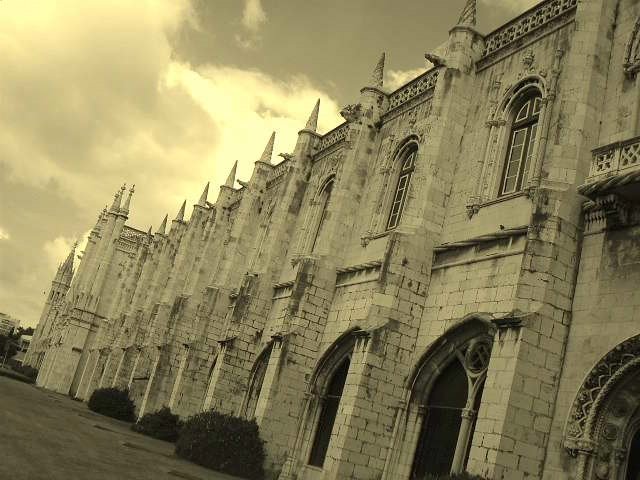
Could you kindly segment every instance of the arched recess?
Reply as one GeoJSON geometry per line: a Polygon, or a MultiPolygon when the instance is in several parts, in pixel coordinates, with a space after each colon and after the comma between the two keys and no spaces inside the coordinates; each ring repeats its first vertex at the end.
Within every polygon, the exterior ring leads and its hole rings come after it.
{"type": "Polygon", "coordinates": [[[357,326],[344,333],[325,351],[316,364],[308,385],[307,402],[303,416],[303,422],[299,437],[301,441],[298,445],[299,460],[306,466],[317,468],[323,467],[333,434],[334,425],[338,414],[341,397],[346,381],[359,329],[357,326]]]}
{"type": "Polygon", "coordinates": [[[264,381],[269,361],[274,345],[274,340],[270,340],[267,344],[256,358],[251,371],[249,379],[248,388],[245,393],[243,402],[241,406],[241,416],[247,419],[251,419],[255,418],[256,409],[264,381]]]}
{"type": "Polygon", "coordinates": [[[394,434],[393,451],[387,462],[385,479],[398,478],[421,479],[431,475],[436,476],[462,472],[466,467],[475,425],[476,416],[480,403],[493,343],[494,327],[485,315],[473,315],[466,318],[451,328],[430,346],[417,362],[406,384],[408,399],[405,409],[395,422],[399,425],[394,434]]]}
{"type": "Polygon", "coordinates": [[[472,201],[477,204],[481,204],[501,196],[517,194],[526,190],[538,169],[538,155],[539,144],[536,140],[544,136],[542,129],[542,120],[545,114],[548,94],[544,78],[538,75],[528,75],[510,87],[496,103],[496,108],[487,124],[489,128],[487,145],[492,146],[486,149],[475,195],[472,201]],[[504,189],[505,166],[509,159],[514,142],[514,126],[524,100],[530,97],[539,97],[535,121],[540,124],[539,130],[532,140],[530,153],[523,148],[523,158],[530,154],[530,162],[527,173],[518,180],[517,189],[504,189]]]}
{"type": "Polygon", "coordinates": [[[409,200],[412,176],[418,157],[420,139],[417,135],[411,134],[397,142],[381,169],[383,181],[377,213],[372,219],[372,224],[369,231],[373,233],[386,231],[397,227],[400,223],[402,215],[409,200]]]}
{"type": "Polygon", "coordinates": [[[312,253],[318,248],[318,240],[320,239],[327,217],[328,208],[331,198],[336,179],[335,174],[330,174],[321,182],[319,187],[315,193],[311,202],[311,207],[308,211],[305,223],[306,233],[304,236],[303,252],[312,253]]]}
{"type": "Polygon", "coordinates": [[[628,41],[625,54],[625,61],[623,67],[626,74],[631,78],[635,77],[640,67],[640,17],[637,17],[634,28],[628,41]]]}
{"type": "Polygon", "coordinates": [[[590,371],[583,382],[572,405],[565,427],[564,443],[566,448],[575,459],[573,467],[576,480],[606,479],[613,480],[636,480],[640,475],[640,374],[640,334],[622,342],[604,356],[590,371]]]}

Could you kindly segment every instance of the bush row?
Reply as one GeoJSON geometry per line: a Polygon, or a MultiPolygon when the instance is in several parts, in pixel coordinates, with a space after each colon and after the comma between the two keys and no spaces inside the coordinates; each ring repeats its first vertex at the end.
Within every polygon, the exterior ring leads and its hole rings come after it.
{"type": "MultiPolygon", "coordinates": [[[[201,413],[191,417],[183,422],[165,406],[159,411],[145,415],[131,426],[134,431],[165,441],[176,442],[175,451],[178,456],[211,469],[253,480],[260,480],[264,478],[263,464],[264,460],[264,449],[256,421],[250,421],[212,411],[201,413]]],[[[91,410],[120,420],[134,421],[134,405],[130,398],[128,391],[111,388],[96,389],[91,396],[88,405],[91,410]]]]}
{"type": "MultiPolygon", "coordinates": [[[[263,445],[256,422],[243,419],[213,411],[204,412],[191,417],[184,422],[166,406],[156,412],[145,415],[131,426],[134,431],[162,440],[176,443],[175,451],[178,456],[208,468],[225,473],[253,480],[260,480],[264,478],[263,464],[265,455],[263,445]]],[[[89,409],[122,420],[132,421],[134,417],[134,404],[130,399],[127,390],[119,390],[112,388],[95,390],[89,401],[89,409]]],[[[481,477],[464,472],[459,474],[435,475],[428,474],[423,480],[485,480],[481,477]]]]}

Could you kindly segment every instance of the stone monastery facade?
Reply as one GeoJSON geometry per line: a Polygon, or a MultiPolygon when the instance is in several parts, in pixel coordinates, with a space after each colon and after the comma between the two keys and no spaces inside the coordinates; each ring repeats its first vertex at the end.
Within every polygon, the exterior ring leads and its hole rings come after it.
{"type": "Polygon", "coordinates": [[[636,480],[640,472],[640,143],[640,0],[547,0],[486,36],[475,31],[476,2],[469,0],[441,55],[425,55],[435,66],[392,93],[383,88],[384,55],[357,100],[342,111],[345,122],[325,134],[316,133],[317,104],[291,153],[272,163],[273,136],[248,181],[235,188],[235,167],[213,203],[207,202],[207,187],[186,222],[184,203],[175,219],[152,234],[125,225],[133,191],[118,190],[111,208],[101,213],[74,275],[73,251],[56,276],[26,361],[39,369],[37,385],[85,400],[99,387],[128,387],[140,416],[166,406],[184,417],[209,408],[257,420],[266,447],[268,472],[278,479],[424,479],[427,475],[467,470],[493,479],[636,480]]]}

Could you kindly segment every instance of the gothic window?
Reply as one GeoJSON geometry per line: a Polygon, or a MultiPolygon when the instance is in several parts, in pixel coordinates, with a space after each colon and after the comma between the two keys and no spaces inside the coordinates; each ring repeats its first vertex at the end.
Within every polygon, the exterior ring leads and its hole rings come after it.
{"type": "Polygon", "coordinates": [[[540,93],[536,90],[528,90],[514,103],[513,114],[506,157],[499,189],[499,196],[507,195],[521,190],[527,179],[535,150],[538,121],[542,103],[540,93]]]}
{"type": "Polygon", "coordinates": [[[334,176],[326,180],[320,191],[320,193],[317,199],[317,204],[315,224],[315,230],[313,235],[313,239],[311,247],[311,252],[315,251],[317,244],[319,238],[325,225],[327,217],[327,209],[329,201],[331,197],[332,191],[334,184],[334,176]]]}
{"type": "Polygon", "coordinates": [[[322,398],[322,405],[308,463],[310,465],[322,468],[324,463],[330,441],[331,435],[337,415],[341,397],[346,380],[350,362],[349,357],[346,357],[333,372],[325,392],[322,398]]]}
{"type": "Polygon", "coordinates": [[[246,397],[244,411],[244,417],[248,419],[255,418],[256,408],[261,392],[273,344],[273,342],[265,351],[261,353],[257,360],[256,360],[248,391],[246,397]]]}
{"type": "Polygon", "coordinates": [[[468,390],[466,373],[459,362],[451,362],[436,382],[429,396],[425,408],[425,415],[417,449],[421,453],[415,456],[412,479],[422,479],[428,474],[436,476],[445,475],[450,473],[461,423],[461,412],[467,401],[468,390]]]}
{"type": "Polygon", "coordinates": [[[414,171],[417,152],[417,146],[413,143],[402,150],[397,161],[399,164],[399,172],[398,177],[391,201],[391,205],[387,225],[387,230],[394,229],[399,225],[407,199],[411,178],[414,171]]]}
{"type": "Polygon", "coordinates": [[[433,368],[432,373],[439,372],[437,377],[430,382],[426,378],[422,380],[425,389],[420,395],[419,415],[422,419],[417,441],[410,478],[414,480],[421,480],[460,472],[464,470],[468,461],[477,413],[480,406],[486,372],[490,358],[491,344],[489,339],[471,340],[466,346],[461,346],[444,367],[433,368]]]}

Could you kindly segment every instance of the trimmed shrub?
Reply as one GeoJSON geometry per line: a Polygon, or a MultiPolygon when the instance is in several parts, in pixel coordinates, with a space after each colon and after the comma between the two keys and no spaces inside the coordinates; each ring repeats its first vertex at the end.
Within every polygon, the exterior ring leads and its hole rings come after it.
{"type": "Polygon", "coordinates": [[[38,370],[30,366],[20,365],[16,367],[13,369],[22,375],[23,375],[35,381],[37,377],[38,374],[38,370]]]}
{"type": "Polygon", "coordinates": [[[467,472],[462,472],[457,474],[452,474],[438,475],[428,474],[423,480],[486,480],[484,477],[473,475],[467,472]]]}
{"type": "Polygon", "coordinates": [[[129,397],[129,393],[127,389],[121,390],[114,388],[102,388],[94,391],[89,400],[88,405],[89,409],[95,412],[120,420],[131,422],[135,420],[134,407],[134,403],[129,397]]]}
{"type": "Polygon", "coordinates": [[[177,440],[182,424],[179,417],[171,412],[168,407],[164,407],[156,412],[146,414],[130,427],[135,431],[154,438],[170,442],[174,442],[177,440]]]}
{"type": "Polygon", "coordinates": [[[262,440],[260,439],[258,426],[254,420],[250,421],[229,415],[222,414],[214,411],[208,411],[189,418],[185,423],[180,433],[175,449],[176,455],[208,468],[225,473],[242,477],[252,480],[260,480],[264,478],[263,464],[265,455],[262,440]]]}

